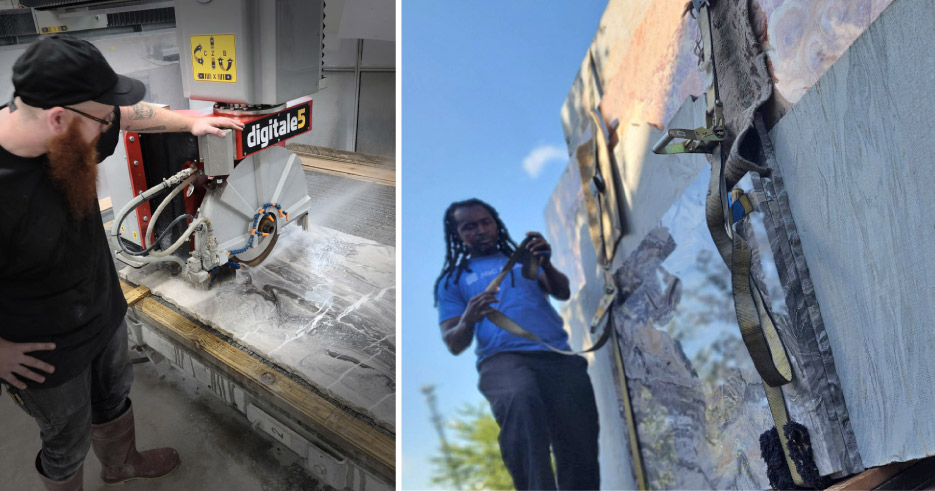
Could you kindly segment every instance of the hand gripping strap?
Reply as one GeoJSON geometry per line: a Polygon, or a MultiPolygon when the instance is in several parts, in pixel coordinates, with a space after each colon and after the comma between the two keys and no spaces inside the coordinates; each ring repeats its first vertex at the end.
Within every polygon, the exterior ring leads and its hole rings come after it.
{"type": "MultiPolygon", "coordinates": [[[[557,353],[568,355],[574,355],[594,351],[603,346],[609,337],[610,328],[606,327],[604,331],[596,343],[586,350],[578,351],[564,350],[550,345],[534,334],[526,330],[500,311],[492,311],[485,317],[502,329],[515,335],[525,338],[542,345],[557,353]]],[[[500,272],[489,284],[485,291],[489,293],[494,293],[517,262],[521,260],[523,267],[523,277],[534,281],[537,277],[540,264],[539,258],[533,255],[526,249],[526,245],[530,239],[526,238],[512,254],[500,272]]]]}

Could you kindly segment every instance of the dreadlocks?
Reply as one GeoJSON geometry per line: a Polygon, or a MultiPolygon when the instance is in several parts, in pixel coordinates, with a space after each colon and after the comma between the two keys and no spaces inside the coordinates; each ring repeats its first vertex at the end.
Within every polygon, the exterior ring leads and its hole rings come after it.
{"type": "Polygon", "coordinates": [[[438,306],[438,286],[444,277],[444,286],[447,290],[449,280],[453,272],[455,273],[454,284],[458,284],[462,271],[472,272],[468,267],[469,254],[465,245],[458,234],[457,224],[454,218],[454,213],[458,208],[473,206],[482,206],[488,211],[495,221],[498,228],[497,249],[508,256],[512,254],[517,247],[495,209],[490,205],[476,198],[451,203],[445,212],[443,221],[445,233],[446,251],[445,262],[441,273],[437,279],[433,289],[435,305],[438,306]]]}

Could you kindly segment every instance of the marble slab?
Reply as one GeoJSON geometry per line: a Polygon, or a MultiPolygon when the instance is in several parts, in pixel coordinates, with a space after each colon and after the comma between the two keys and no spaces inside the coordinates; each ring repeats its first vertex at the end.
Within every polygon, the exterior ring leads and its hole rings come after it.
{"type": "Polygon", "coordinates": [[[704,169],[660,221],[660,226],[649,232],[614,275],[626,301],[614,310],[637,429],[649,487],[656,489],[762,489],[768,487],[764,464],[759,456],[758,435],[773,425],[762,387],[738,332],[730,290],[729,273],[709,236],[704,219],[704,205],[709,173],[704,169]]]}
{"type": "MultiPolygon", "coordinates": [[[[682,15],[685,1],[614,0],[609,2],[560,113],[569,150],[588,138],[588,112],[598,106],[608,126],[615,124],[615,160],[619,164],[631,232],[622,240],[614,263],[614,271],[624,267],[624,260],[645,246],[644,241],[662,225],[677,244],[630,302],[650,302],[634,310],[653,314],[631,319],[623,348],[629,350],[636,376],[633,396],[643,432],[652,444],[644,449],[656,486],[741,487],[766,486],[758,470],[754,425],[761,431],[770,425],[756,372],[744,371],[743,361],[726,362],[716,352],[747,354],[735,336],[736,319],[717,324],[690,297],[707,295],[706,302],[721,298],[701,278],[700,256],[711,240],[704,232],[692,240],[686,225],[667,221],[693,207],[689,185],[700,175],[694,156],[652,156],[648,150],[663,128],[702,126],[703,103],[685,101],[703,91],[698,65],[699,30],[693,17],[682,15]],[[698,380],[667,372],[663,367],[689,367],[698,380]],[[696,315],[707,330],[693,329],[687,319],[696,315]],[[707,448],[699,439],[725,442],[718,448],[707,448]],[[749,427],[729,422],[745,420],[749,427]]],[[[878,465],[861,459],[860,437],[852,431],[851,396],[845,398],[842,355],[854,360],[854,349],[840,355],[832,330],[824,323],[825,303],[832,299],[818,294],[818,279],[809,272],[850,261],[847,254],[835,258],[826,236],[832,231],[819,217],[852,214],[826,210],[840,205],[826,198],[825,188],[841,175],[864,173],[863,165],[848,170],[845,163],[835,163],[831,174],[816,162],[838,162],[842,156],[851,163],[879,158],[880,138],[896,139],[907,162],[926,162],[902,135],[876,128],[891,120],[928,128],[918,104],[932,91],[909,90],[908,81],[900,94],[917,101],[915,110],[906,108],[868,112],[856,102],[885,90],[866,68],[822,98],[856,101],[837,112],[820,112],[821,103],[810,103],[810,119],[782,143],[775,153],[793,154],[793,165],[803,177],[798,188],[811,196],[794,217],[796,195],[782,184],[785,166],[771,178],[742,184],[746,190],[756,187],[763,216],[748,231],[757,243],[758,280],[767,287],[797,378],[786,390],[791,415],[810,429],[820,473],[836,475],[860,471],[864,466],[878,465]],[[832,120],[850,121],[849,135],[836,131],[832,142],[820,134],[826,152],[838,152],[838,161],[816,152],[800,156],[832,120]],[[816,266],[808,248],[824,247],[826,265],[816,266]],[[812,214],[807,224],[797,224],[800,214],[812,214]]],[[[922,0],[749,0],[753,32],[765,53],[775,96],[767,103],[766,125],[781,123],[786,112],[809,94],[827,91],[819,79],[831,68],[845,63],[849,50],[874,34],[867,28],[878,18],[885,19],[894,4],[905,3],[918,10],[922,0]]],[[[569,163],[545,211],[555,264],[568,273],[574,295],[562,311],[573,346],[585,347],[594,341],[586,328],[601,295],[602,279],[589,237],[575,161],[569,163]]],[[[610,487],[627,488],[635,486],[632,468],[618,464],[629,457],[620,395],[609,388],[614,386],[613,358],[604,352],[591,357],[590,373],[594,381],[601,417],[601,468],[609,468],[604,480],[610,487]]],[[[869,192],[845,197],[857,207],[857,197],[865,202],[890,202],[896,192],[904,204],[907,186],[902,185],[871,196],[869,192]]],[[[861,60],[868,68],[895,58],[892,46],[861,60]]],[[[853,219],[845,223],[850,227],[848,242],[875,239],[880,232],[860,232],[853,219]]],[[[913,83],[932,88],[919,62],[913,83]]],[[[926,34],[912,29],[900,40],[905,45],[926,34]]],[[[915,52],[899,54],[901,60],[928,60],[915,52]]],[[[714,310],[734,315],[729,299],[714,310]]],[[[895,180],[888,173],[867,178],[885,183],[895,180]]],[[[854,274],[835,279],[852,281],[847,290],[853,299],[854,274]]],[[[874,216],[872,223],[890,223],[890,216],[874,216]]],[[[726,271],[711,272],[711,278],[728,278],[726,271]]],[[[901,261],[925,262],[917,253],[901,261]]],[[[919,165],[902,164],[912,176],[919,165]]],[[[910,283],[932,293],[925,282],[910,283]]],[[[866,306],[844,307],[850,311],[864,311],[866,306]]],[[[891,237],[898,230],[890,227],[882,233],[891,237]]],[[[912,141],[917,144],[925,139],[920,132],[912,141]]],[[[928,275],[927,268],[917,268],[915,274],[928,275]]],[[[912,240],[928,231],[913,231],[912,240]]]]}
{"type": "MultiPolygon", "coordinates": [[[[613,266],[620,289],[628,296],[625,304],[614,309],[637,427],[643,461],[650,486],[665,488],[759,488],[769,486],[758,446],[759,434],[773,426],[761,383],[740,337],[730,292],[730,274],[716,250],[705,225],[704,206],[710,170],[701,155],[656,156],[647,151],[661,132],[632,126],[624,132],[614,152],[621,169],[631,229],[622,242],[613,266]]],[[[754,197],[759,213],[754,213],[745,235],[754,249],[754,275],[768,297],[796,374],[794,382],[784,388],[792,418],[809,428],[816,463],[823,476],[855,472],[862,469],[828,346],[796,232],[785,202],[778,171],[774,179],[757,180],[754,197]]],[[[587,347],[594,341],[586,328],[600,297],[602,281],[590,241],[575,165],[568,166],[545,213],[553,246],[553,262],[570,276],[573,296],[562,311],[573,347],[587,347]]],[[[594,354],[589,370],[600,409],[602,468],[615,467],[605,481],[613,487],[626,488],[635,485],[632,469],[621,466],[621,460],[630,461],[626,428],[611,350],[594,354]]],[[[669,126],[691,127],[703,117],[703,102],[688,100],[676,114],[669,126]]],[[[739,186],[749,191],[755,187],[749,176],[739,186]]]]}
{"type": "Polygon", "coordinates": [[[572,143],[579,140],[583,131],[587,128],[591,109],[599,106],[606,123],[616,120],[621,128],[645,124],[660,128],[672,117],[687,97],[700,95],[703,90],[703,75],[697,68],[697,57],[694,52],[695,42],[700,36],[696,21],[689,16],[682,16],[686,3],[679,0],[615,0],[608,3],[590,47],[584,58],[561,110],[562,123],[569,148],[573,150],[572,143]]]}
{"type": "Polygon", "coordinates": [[[935,309],[931,300],[935,291],[935,263],[932,259],[935,237],[932,210],[935,176],[930,172],[933,156],[927,144],[935,124],[927,104],[935,90],[931,66],[935,65],[935,4],[922,0],[894,1],[771,132],[790,205],[808,264],[863,464],[870,467],[932,455],[935,438],[934,392],[930,387],[935,375],[935,309]]]}
{"type": "MultiPolygon", "coordinates": [[[[610,0],[601,19],[590,48],[590,56],[586,53],[562,109],[561,115],[567,144],[577,141],[586,127],[589,111],[599,105],[607,123],[618,120],[621,126],[648,124],[660,128],[672,118],[686,97],[702,95],[704,78],[698,67],[697,45],[700,41],[700,30],[692,15],[684,15],[686,0],[610,0]],[[594,71],[589,56],[594,58],[594,71]]],[[[766,56],[774,87],[771,122],[779,118],[803,96],[893,0],[726,0],[733,2],[748,1],[755,34],[766,56]]]]}
{"type": "Polygon", "coordinates": [[[751,5],[751,19],[771,68],[777,102],[784,112],[798,102],[802,97],[872,23],[893,0],[752,0],[751,5]]]}
{"type": "Polygon", "coordinates": [[[755,190],[756,208],[761,212],[768,244],[761,238],[758,242],[758,250],[771,255],[773,259],[762,264],[774,264],[782,286],[782,291],[769,289],[775,305],[784,300],[784,310],[788,317],[788,328],[780,334],[797,371],[792,385],[795,390],[787,391],[793,416],[811,427],[820,426],[825,440],[822,445],[815,448],[819,471],[827,475],[833,470],[840,475],[854,474],[864,469],[842,391],[840,381],[807,261],[802,249],[801,239],[791,211],[782,173],[775,159],[775,149],[767,133],[762,118],[756,117],[755,127],[762,144],[761,162],[771,170],[768,176],[751,175],[755,190]],[[830,461],[838,464],[829,467],[830,461]]]}
{"type": "MultiPolygon", "coordinates": [[[[576,162],[571,162],[562,177],[545,212],[549,238],[553,245],[553,262],[570,277],[572,298],[565,303],[561,312],[570,336],[569,343],[576,349],[589,347],[596,340],[589,332],[589,322],[603,294],[603,278],[588,231],[587,217],[583,204],[576,162]]],[[[614,268],[618,268],[626,256],[637,247],[644,236],[658,225],[658,221],[677,198],[707,164],[701,155],[666,156],[661,162],[649,159],[651,147],[662,133],[648,124],[635,127],[630,127],[615,150],[615,161],[626,162],[621,176],[630,215],[626,218],[631,231],[620,243],[614,268]]],[[[602,482],[608,489],[634,489],[636,484],[628,446],[624,443],[628,438],[627,426],[623,418],[623,407],[614,378],[615,369],[613,352],[606,348],[589,355],[589,368],[599,409],[602,482]]],[[[687,101],[675,116],[674,123],[690,127],[703,121],[703,102],[687,101]]]]}
{"type": "Polygon", "coordinates": [[[134,283],[147,286],[151,291],[194,319],[220,331],[264,358],[295,374],[325,393],[391,431],[395,431],[396,350],[395,309],[396,303],[395,248],[312,224],[308,233],[297,226],[284,227],[272,254],[260,265],[253,268],[243,267],[233,275],[214,279],[209,289],[197,288],[159,264],[136,270],[128,267],[120,271],[120,276],[134,283]]]}
{"type": "MultiPolygon", "coordinates": [[[[732,302],[729,273],[710,238],[705,221],[704,208],[710,170],[703,168],[657,223],[657,227],[648,231],[615,272],[618,289],[626,301],[613,309],[620,342],[644,467],[649,487],[669,489],[747,489],[768,487],[764,463],[759,454],[759,434],[773,426],[763,388],[740,336],[732,302]]],[[[822,474],[833,474],[847,468],[843,461],[840,422],[825,417],[830,410],[825,380],[811,376],[815,365],[824,369],[815,344],[793,327],[786,306],[784,290],[769,245],[764,214],[756,212],[745,232],[754,250],[754,276],[768,295],[775,319],[787,343],[796,376],[794,383],[784,388],[793,418],[809,427],[816,462],[822,474]]],[[[609,409],[623,405],[619,391],[611,403],[602,403],[602,430],[613,427],[622,415],[609,409]]],[[[593,370],[592,379],[598,387],[617,386],[616,373],[593,370]]],[[[565,312],[573,322],[582,303],[593,297],[586,286],[565,312]]],[[[600,358],[612,358],[612,352],[596,353],[594,367],[601,367],[600,358]]],[[[753,186],[749,178],[740,182],[747,190],[753,186]]]]}

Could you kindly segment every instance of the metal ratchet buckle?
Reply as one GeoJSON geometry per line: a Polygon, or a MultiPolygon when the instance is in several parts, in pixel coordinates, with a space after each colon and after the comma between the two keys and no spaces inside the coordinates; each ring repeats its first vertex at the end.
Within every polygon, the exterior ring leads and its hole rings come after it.
{"type": "Polygon", "coordinates": [[[672,128],[654,145],[653,150],[655,154],[707,153],[712,153],[715,146],[724,141],[727,135],[726,128],[723,123],[722,105],[718,100],[715,105],[713,118],[708,117],[709,127],[701,127],[693,130],[672,128]],[[676,138],[682,139],[682,141],[669,144],[676,138]]]}

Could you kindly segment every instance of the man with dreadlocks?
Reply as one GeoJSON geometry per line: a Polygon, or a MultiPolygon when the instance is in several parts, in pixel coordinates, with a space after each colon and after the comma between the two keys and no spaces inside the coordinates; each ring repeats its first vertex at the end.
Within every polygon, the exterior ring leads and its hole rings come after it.
{"type": "Polygon", "coordinates": [[[486,317],[497,310],[556,349],[570,350],[561,318],[549,302],[548,295],[566,301],[570,295],[568,278],[550,263],[551,247],[541,234],[529,231],[525,247],[542,261],[537,278],[530,281],[520,273],[522,265],[516,264],[497,292],[485,293],[489,284],[502,270],[517,247],[494,208],[477,198],[450,204],[444,215],[446,257],[443,269],[435,284],[435,297],[444,342],[453,354],[461,354],[476,337],[477,368],[480,376],[479,388],[490,403],[494,416],[500,427],[499,442],[503,459],[517,489],[586,489],[599,489],[597,453],[598,419],[593,389],[587,373],[587,362],[583,357],[558,354],[543,345],[505,331],[486,317]],[[550,446],[555,456],[557,482],[551,466],[550,446]]]}

